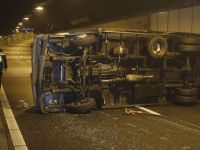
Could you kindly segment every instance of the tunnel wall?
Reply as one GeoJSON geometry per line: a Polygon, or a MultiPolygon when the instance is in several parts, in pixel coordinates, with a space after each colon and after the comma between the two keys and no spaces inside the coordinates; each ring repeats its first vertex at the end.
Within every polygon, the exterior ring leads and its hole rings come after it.
{"type": "Polygon", "coordinates": [[[196,5],[198,6],[189,7],[178,9],[160,12],[148,15],[141,16],[132,18],[127,18],[127,20],[124,16],[121,20],[104,23],[93,25],[87,27],[102,28],[113,28],[134,29],[140,29],[157,31],[172,32],[181,32],[196,33],[200,33],[200,27],[199,29],[200,19],[199,15],[200,13],[200,5],[196,5]]]}
{"type": "Polygon", "coordinates": [[[0,48],[2,49],[6,47],[7,46],[9,46],[18,42],[22,40],[24,40],[28,37],[34,37],[34,33],[32,32],[28,32],[30,33],[26,32],[22,33],[18,32],[16,33],[15,33],[8,35],[4,36],[0,36],[0,48]]]}
{"type": "Polygon", "coordinates": [[[200,19],[199,15],[200,13],[200,5],[196,6],[179,9],[161,12],[155,13],[150,15],[150,26],[151,30],[159,31],[178,32],[183,32],[196,33],[200,33],[200,27],[199,29],[200,19]]]}
{"type": "Polygon", "coordinates": [[[120,20],[119,21],[115,21],[104,23],[94,25],[90,26],[87,27],[90,28],[113,28],[130,29],[142,29],[149,30],[150,28],[150,15],[143,15],[145,16],[141,16],[132,18],[128,18],[124,17],[120,20]]]}

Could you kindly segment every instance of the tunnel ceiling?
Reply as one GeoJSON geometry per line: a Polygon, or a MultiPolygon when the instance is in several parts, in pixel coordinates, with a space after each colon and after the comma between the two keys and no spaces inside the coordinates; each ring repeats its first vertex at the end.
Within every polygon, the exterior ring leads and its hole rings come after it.
{"type": "Polygon", "coordinates": [[[0,0],[0,34],[7,34],[11,33],[15,29],[19,22],[24,22],[22,28],[34,28],[34,32],[40,32],[44,33],[47,29],[47,24],[53,24],[53,30],[50,32],[55,32],[67,30],[75,28],[82,28],[91,25],[113,21],[143,15],[149,14],[162,11],[170,10],[187,7],[198,5],[200,5],[200,0],[46,0],[48,1],[40,0],[0,0]],[[41,5],[44,9],[39,11],[34,9],[35,7],[41,5]],[[22,19],[27,16],[31,18],[26,21],[22,19]]]}
{"type": "Polygon", "coordinates": [[[18,22],[22,20],[22,18],[26,16],[26,15],[30,13],[30,10],[35,9],[33,8],[45,0],[0,0],[0,35],[3,34],[9,34],[17,26],[18,22]]]}

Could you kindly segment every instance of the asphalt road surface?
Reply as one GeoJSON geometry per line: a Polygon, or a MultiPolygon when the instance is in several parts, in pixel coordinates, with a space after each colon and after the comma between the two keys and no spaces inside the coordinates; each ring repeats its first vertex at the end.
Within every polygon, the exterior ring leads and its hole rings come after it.
{"type": "Polygon", "coordinates": [[[131,115],[124,115],[124,109],[91,110],[91,112],[84,114],[56,113],[40,114],[34,107],[22,108],[21,105],[23,100],[30,105],[35,105],[32,96],[30,73],[31,73],[31,51],[30,46],[33,40],[34,39],[30,38],[18,43],[4,49],[8,59],[8,70],[4,72],[2,82],[6,95],[11,107],[19,127],[29,150],[170,150],[200,150],[200,107],[199,103],[194,106],[178,106],[174,105],[145,107],[148,111],[144,111],[143,108],[132,108],[135,110],[140,110],[146,113],[131,115]],[[150,110],[157,113],[157,115],[153,114],[150,110]]]}

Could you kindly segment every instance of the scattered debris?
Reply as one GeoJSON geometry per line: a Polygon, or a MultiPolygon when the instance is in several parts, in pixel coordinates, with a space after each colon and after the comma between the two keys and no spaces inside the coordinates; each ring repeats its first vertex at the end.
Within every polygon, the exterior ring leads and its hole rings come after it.
{"type": "Polygon", "coordinates": [[[18,101],[21,102],[23,102],[21,103],[25,102],[22,98],[21,100],[18,101]]]}
{"type": "Polygon", "coordinates": [[[29,105],[27,103],[23,102],[22,105],[22,107],[28,107],[29,105]]]}
{"type": "Polygon", "coordinates": [[[29,107],[33,107],[35,105],[30,105],[27,103],[26,103],[24,99],[19,100],[19,102],[23,104],[15,106],[17,107],[21,107],[24,108],[29,107]]]}
{"type": "Polygon", "coordinates": [[[144,112],[140,111],[136,111],[126,108],[125,109],[126,115],[130,115],[131,113],[131,115],[136,114],[140,114],[144,112]]]}

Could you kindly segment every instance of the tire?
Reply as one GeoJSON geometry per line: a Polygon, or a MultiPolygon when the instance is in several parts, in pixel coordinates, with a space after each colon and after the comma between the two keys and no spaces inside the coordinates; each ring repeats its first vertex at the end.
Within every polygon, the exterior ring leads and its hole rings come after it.
{"type": "Polygon", "coordinates": [[[178,51],[183,52],[200,52],[200,46],[198,45],[178,45],[177,49],[178,47],[178,51]]]}
{"type": "Polygon", "coordinates": [[[176,94],[180,96],[197,96],[197,89],[195,88],[187,89],[181,88],[177,88],[176,90],[176,94]]]}
{"type": "Polygon", "coordinates": [[[164,58],[164,57],[166,54],[168,50],[168,44],[165,38],[161,36],[153,36],[155,37],[150,38],[147,43],[147,48],[149,53],[152,58],[156,59],[160,59],[164,58]]]}
{"type": "Polygon", "coordinates": [[[175,95],[175,102],[185,104],[192,104],[196,102],[197,98],[197,96],[193,96],[189,97],[183,96],[175,95]]]}
{"type": "Polygon", "coordinates": [[[195,38],[187,37],[189,38],[185,37],[183,38],[179,38],[178,41],[179,44],[183,44],[196,45],[200,45],[200,38],[195,38]]]}
{"type": "Polygon", "coordinates": [[[89,110],[95,106],[96,104],[96,103],[95,99],[91,98],[90,98],[88,102],[83,102],[83,101],[87,101],[87,99],[82,100],[82,102],[81,104],[75,104],[74,102],[69,105],[70,108],[69,108],[71,112],[78,113],[85,112],[89,110]]]}
{"type": "Polygon", "coordinates": [[[84,38],[78,38],[76,37],[70,40],[69,39],[69,43],[70,47],[76,47],[88,45],[92,44],[96,42],[96,39],[94,35],[88,35],[84,38]]]}

